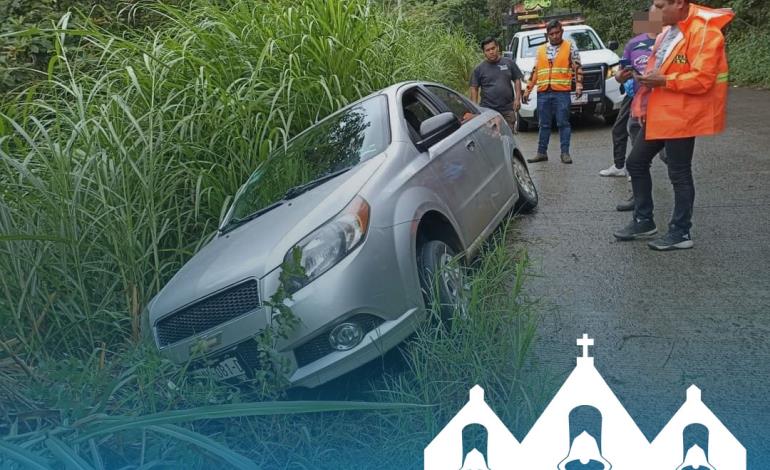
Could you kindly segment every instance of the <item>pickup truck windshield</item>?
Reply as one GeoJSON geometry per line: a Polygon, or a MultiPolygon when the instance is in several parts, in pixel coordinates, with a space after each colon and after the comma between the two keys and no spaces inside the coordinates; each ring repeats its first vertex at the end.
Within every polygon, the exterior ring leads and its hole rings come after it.
{"type": "MultiPolygon", "coordinates": [[[[604,49],[594,33],[590,30],[564,30],[563,39],[571,40],[577,46],[580,51],[587,51],[604,49]]],[[[521,57],[536,57],[537,48],[541,45],[545,44],[547,40],[544,34],[542,35],[534,35],[526,37],[522,42],[522,53],[521,57]]]]}
{"type": "Polygon", "coordinates": [[[324,120],[294,138],[284,147],[272,152],[265,162],[260,165],[236,194],[232,209],[223,230],[228,230],[278,205],[285,199],[296,197],[354,166],[379,154],[386,149],[390,141],[387,101],[386,96],[378,95],[324,120]]]}

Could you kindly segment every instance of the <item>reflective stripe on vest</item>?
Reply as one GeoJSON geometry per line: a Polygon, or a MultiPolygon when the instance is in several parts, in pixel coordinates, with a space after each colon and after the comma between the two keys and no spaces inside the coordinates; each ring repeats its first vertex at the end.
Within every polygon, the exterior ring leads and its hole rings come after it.
{"type": "Polygon", "coordinates": [[[540,47],[537,54],[537,77],[538,91],[570,91],[572,83],[572,70],[570,66],[571,58],[571,42],[564,39],[552,63],[549,62],[546,51],[547,44],[540,47]]]}

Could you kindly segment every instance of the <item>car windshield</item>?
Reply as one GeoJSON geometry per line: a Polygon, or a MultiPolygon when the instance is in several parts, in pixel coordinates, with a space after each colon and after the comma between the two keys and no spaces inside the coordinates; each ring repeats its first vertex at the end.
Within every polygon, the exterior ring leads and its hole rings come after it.
{"type": "MultiPolygon", "coordinates": [[[[563,38],[572,41],[580,51],[587,51],[604,49],[595,34],[590,30],[564,30],[563,38]]],[[[545,32],[541,35],[534,35],[526,37],[522,44],[522,57],[535,57],[538,47],[546,42],[545,32]]]]}
{"type": "Polygon", "coordinates": [[[386,96],[378,95],[357,104],[351,108],[327,118],[291,140],[287,145],[273,152],[263,164],[259,166],[237,193],[230,215],[223,229],[231,228],[277,206],[285,199],[293,198],[344,171],[383,152],[390,142],[386,96]]]}

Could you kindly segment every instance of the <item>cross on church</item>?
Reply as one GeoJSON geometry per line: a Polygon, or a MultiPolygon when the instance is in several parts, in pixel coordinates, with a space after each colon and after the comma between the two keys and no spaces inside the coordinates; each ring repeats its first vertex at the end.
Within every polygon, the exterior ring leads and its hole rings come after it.
{"type": "Polygon", "coordinates": [[[583,349],[582,353],[582,357],[590,357],[588,354],[588,350],[589,346],[594,346],[594,339],[588,337],[588,335],[584,333],[582,338],[577,339],[577,345],[582,347],[583,349]]]}

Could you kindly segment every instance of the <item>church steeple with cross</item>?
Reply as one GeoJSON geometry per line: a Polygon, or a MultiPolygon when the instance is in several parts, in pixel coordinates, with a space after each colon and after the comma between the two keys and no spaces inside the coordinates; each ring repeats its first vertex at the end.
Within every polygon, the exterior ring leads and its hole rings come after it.
{"type": "Polygon", "coordinates": [[[589,347],[594,345],[594,339],[588,337],[588,335],[584,333],[582,337],[577,339],[577,345],[582,347],[582,356],[577,356],[577,364],[580,365],[584,364],[589,365],[594,365],[593,357],[589,355],[589,347]]]}

